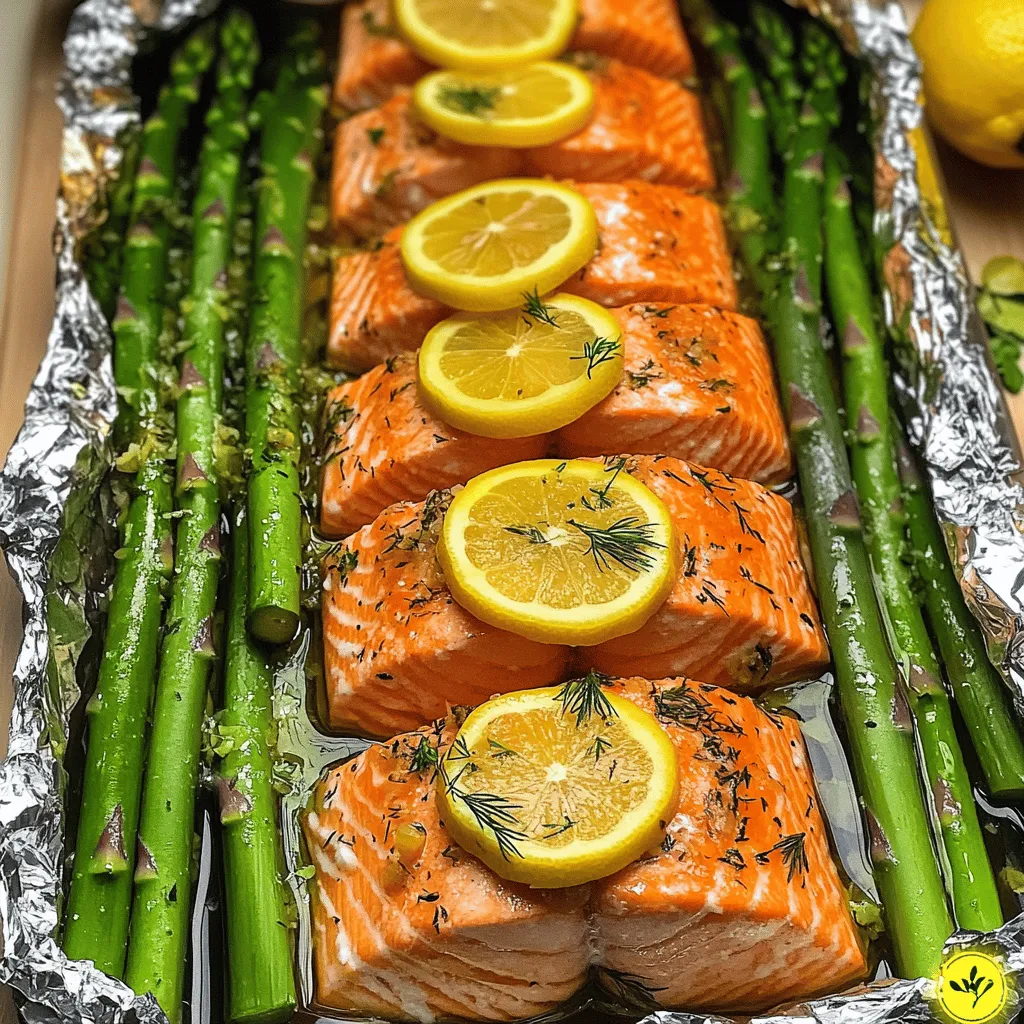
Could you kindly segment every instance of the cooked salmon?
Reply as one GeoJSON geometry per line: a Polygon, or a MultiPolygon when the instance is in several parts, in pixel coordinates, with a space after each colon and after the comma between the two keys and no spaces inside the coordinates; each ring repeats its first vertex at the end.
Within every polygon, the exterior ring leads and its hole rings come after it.
{"type": "MultiPolygon", "coordinates": [[[[599,251],[584,268],[565,283],[562,289],[611,307],[638,302],[701,303],[734,310],[738,299],[721,212],[714,203],[676,187],[634,181],[616,184],[581,183],[574,187],[591,202],[598,220],[599,251]]],[[[417,349],[428,329],[451,312],[446,306],[413,292],[405,277],[398,246],[400,231],[396,227],[375,250],[339,255],[334,267],[327,360],[333,365],[356,370],[369,368],[401,352],[417,349]]]]}
{"type": "Polygon", "coordinates": [[[399,87],[410,86],[431,68],[400,37],[392,19],[389,0],[363,0],[363,2],[345,4],[341,20],[340,60],[334,91],[335,103],[351,111],[365,109],[387,100],[399,87]]]}
{"type": "Polygon", "coordinates": [[[591,918],[603,985],[614,993],[623,976],[663,1006],[731,1012],[754,1012],[775,1004],[836,990],[864,977],[868,965],[830,851],[801,734],[794,719],[767,714],[753,702],[708,684],[679,679],[651,683],[637,678],[613,682],[612,689],[655,714],[671,736],[679,754],[681,804],[659,851],[592,885],[591,918]]]}
{"type": "Polygon", "coordinates": [[[531,1017],[556,1007],[580,988],[587,978],[586,887],[544,891],[502,881],[480,862],[453,844],[440,821],[433,793],[433,772],[420,749],[423,744],[433,756],[452,741],[455,721],[445,728],[400,736],[388,745],[374,746],[329,773],[317,788],[312,811],[304,817],[304,832],[317,875],[313,902],[315,997],[320,1006],[400,1020],[432,1021],[437,1017],[505,1021],[531,1017]],[[396,836],[401,829],[423,833],[423,853],[402,863],[396,850],[396,836]]]}
{"type": "Polygon", "coordinates": [[[402,224],[433,201],[484,181],[511,176],[519,171],[522,160],[519,152],[508,148],[469,146],[440,137],[415,117],[408,92],[401,91],[379,107],[362,112],[341,123],[336,133],[331,188],[331,209],[334,226],[363,238],[379,235],[395,225],[402,224]]]}
{"type": "Polygon", "coordinates": [[[612,310],[621,323],[625,370],[622,381],[604,401],[558,432],[558,451],[569,458],[622,452],[671,455],[763,483],[777,483],[790,476],[791,460],[787,433],[777,398],[771,361],[759,324],[744,316],[703,305],[670,305],[663,303],[641,303],[612,310]]]}
{"type": "Polygon", "coordinates": [[[544,456],[553,445],[568,458],[626,452],[671,455],[762,482],[779,482],[790,474],[790,454],[765,343],[755,321],[707,306],[636,305],[613,310],[621,324],[625,361],[624,379],[610,396],[556,435],[497,440],[459,431],[433,416],[418,400],[415,356],[407,352],[332,390],[326,402],[325,431],[329,436],[321,493],[321,531],[329,537],[344,537],[372,520],[394,501],[423,499],[431,490],[461,483],[490,468],[544,456]]]}
{"type": "Polygon", "coordinates": [[[603,60],[589,73],[594,85],[594,108],[591,120],[582,130],[557,142],[525,151],[527,170],[537,174],[593,182],[615,182],[635,178],[658,183],[676,185],[691,191],[707,191],[715,187],[715,177],[698,98],[684,87],[617,60],[603,60]]]}
{"type": "Polygon", "coordinates": [[[376,248],[351,252],[339,255],[334,264],[327,359],[331,365],[358,371],[367,369],[403,352],[415,351],[430,328],[452,312],[449,307],[414,292],[407,282],[398,246],[401,228],[394,228],[376,248]]]}
{"type": "Polygon", "coordinates": [[[443,514],[451,498],[447,491],[436,491],[424,502],[395,504],[344,542],[325,578],[322,605],[324,657],[330,726],[359,734],[383,738],[418,726],[444,715],[449,705],[478,705],[494,693],[547,685],[566,679],[570,654],[568,648],[535,642],[481,622],[454,602],[435,555],[443,514]]]}
{"type": "MultiPolygon", "coordinates": [[[[684,79],[693,72],[693,58],[673,0],[580,0],[581,18],[569,48],[618,59],[664,77],[684,79]]],[[[387,0],[368,0],[346,6],[342,19],[339,68],[334,94],[336,102],[349,110],[360,110],[384,101],[398,89],[412,85],[430,69],[399,36],[393,24],[387,0]]]]}
{"type": "MultiPolygon", "coordinates": [[[[568,647],[539,643],[482,623],[454,602],[436,558],[436,546],[450,493],[436,490],[422,503],[395,503],[345,541],[327,567],[322,604],[328,714],[331,726],[378,737],[417,727],[443,714],[448,705],[477,705],[494,693],[552,684],[565,679],[572,655],[568,647]]],[[[578,666],[613,674],[639,672],[650,678],[681,674],[700,675],[740,692],[755,691],[818,672],[828,663],[828,651],[800,556],[792,511],[787,501],[755,483],[739,480],[668,457],[637,456],[608,459],[609,472],[630,472],[658,494],[672,513],[681,550],[680,575],[667,601],[638,632],[575,652],[578,666]]]]}
{"type": "Polygon", "coordinates": [[[537,890],[504,881],[452,842],[436,812],[434,766],[455,738],[458,716],[372,747],[324,775],[302,824],[316,873],[313,903],[316,1002],[331,1009],[422,1021],[448,1016],[509,1021],[549,1010],[581,988],[592,964],[606,988],[629,984],[631,993],[671,1007],[750,1011],[841,987],[864,976],[866,962],[829,849],[798,726],[724,690],[683,679],[647,680],[632,678],[608,682],[612,689],[658,716],[680,753],[681,804],[661,848],[605,880],[560,890],[537,890]]]}
{"type": "Polygon", "coordinates": [[[676,0],[579,0],[580,20],[570,45],[571,49],[608,56],[666,78],[687,79],[694,71],[693,55],[682,27],[676,0]]]}
{"type": "Polygon", "coordinates": [[[344,537],[371,521],[388,506],[399,501],[424,499],[430,491],[463,483],[482,472],[508,463],[539,458],[547,453],[550,439],[545,435],[514,439],[495,439],[464,433],[433,417],[418,401],[416,382],[416,356],[407,352],[332,390],[327,401],[325,420],[332,437],[322,475],[321,529],[328,537],[344,537]]]}
{"type": "Polygon", "coordinates": [[[666,456],[626,456],[612,463],[640,480],[664,501],[672,516],[681,550],[681,570],[670,596],[639,631],[578,651],[581,666],[614,675],[639,674],[651,679],[684,674],[740,692],[753,692],[797,678],[819,674],[829,663],[829,652],[801,556],[792,508],[786,499],[754,483],[666,456]]]}

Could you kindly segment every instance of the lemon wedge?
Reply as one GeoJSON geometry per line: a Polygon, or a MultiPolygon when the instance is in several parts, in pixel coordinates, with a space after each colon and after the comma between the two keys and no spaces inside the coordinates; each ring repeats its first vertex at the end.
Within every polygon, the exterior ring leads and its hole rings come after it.
{"type": "Polygon", "coordinates": [[[427,335],[419,351],[419,390],[422,403],[443,421],[468,432],[494,438],[522,437],[553,431],[573,421],[609,394],[621,379],[623,360],[619,323],[609,311],[588,300],[562,293],[542,300],[533,293],[525,297],[522,309],[490,314],[458,314],[439,323],[427,335]]]}
{"type": "Polygon", "coordinates": [[[466,144],[517,147],[541,146],[555,142],[579,130],[589,120],[594,100],[593,86],[586,74],[566,64],[542,61],[501,71],[479,72],[438,71],[421,78],[414,89],[413,102],[420,119],[443,136],[466,144]]]}
{"type": "Polygon", "coordinates": [[[453,499],[446,513],[437,555],[455,600],[483,621],[540,642],[588,646],[638,630],[666,598],[676,579],[678,558],[670,512],[653,492],[624,471],[624,458],[601,460],[535,460],[498,468],[475,477],[453,499]]]}
{"type": "Polygon", "coordinates": [[[548,293],[587,263],[597,248],[597,221],[590,203],[574,189],[549,181],[525,178],[498,180],[481,184],[430,205],[410,221],[402,233],[400,247],[406,273],[414,289],[460,310],[494,311],[519,307],[524,292],[548,293]]]}
{"type": "Polygon", "coordinates": [[[586,883],[616,872],[661,842],[678,805],[678,760],[672,740],[652,715],[626,699],[603,689],[601,677],[593,673],[563,686],[516,692],[496,697],[470,713],[441,762],[436,793],[445,826],[453,838],[503,878],[537,887],[552,888],[586,883]]]}
{"type": "Polygon", "coordinates": [[[395,22],[414,50],[427,60],[440,66],[471,70],[495,69],[555,56],[566,48],[577,21],[577,0],[394,0],[395,22]]]}

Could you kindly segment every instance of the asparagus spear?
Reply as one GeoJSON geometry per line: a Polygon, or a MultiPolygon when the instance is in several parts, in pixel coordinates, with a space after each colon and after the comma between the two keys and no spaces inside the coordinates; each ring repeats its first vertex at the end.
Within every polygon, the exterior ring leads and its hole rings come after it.
{"type": "MultiPolygon", "coordinates": [[[[840,703],[847,723],[853,764],[868,824],[873,865],[901,975],[930,977],[938,967],[944,941],[952,929],[932,847],[929,824],[921,796],[906,698],[896,684],[897,671],[889,651],[855,505],[842,427],[831,384],[829,365],[819,337],[822,192],[821,158],[837,108],[834,82],[828,72],[835,62],[819,35],[806,50],[820,50],[787,164],[784,187],[783,244],[793,258],[778,261],[777,284],[765,263],[749,268],[760,288],[775,337],[776,358],[808,520],[808,529],[823,616],[832,644],[840,703]]],[[[731,141],[734,168],[743,167],[749,196],[772,196],[771,169],[766,159],[768,126],[764,118],[747,118],[734,123],[731,141]]],[[[685,8],[698,14],[697,24],[714,27],[712,51],[724,73],[735,61],[746,61],[737,47],[722,44],[735,36],[718,22],[704,0],[685,0],[685,8]]],[[[747,76],[733,72],[733,81],[747,84],[747,76]]],[[[751,247],[740,244],[746,259],[751,247]]]]}
{"type": "Polygon", "coordinates": [[[246,630],[249,555],[247,526],[243,509],[236,518],[233,541],[232,589],[229,610],[222,724],[234,744],[221,763],[217,782],[220,798],[225,870],[227,936],[229,959],[229,1020],[271,1024],[289,1019],[296,1004],[291,948],[285,914],[284,894],[279,872],[282,861],[268,736],[271,730],[271,674],[263,654],[255,647],[246,630]]]}
{"type": "Polygon", "coordinates": [[[324,86],[325,64],[315,24],[305,22],[289,40],[276,88],[265,111],[261,156],[263,177],[259,188],[253,306],[248,349],[247,440],[251,455],[248,503],[251,540],[248,630],[258,639],[280,644],[292,639],[299,619],[301,580],[301,519],[298,470],[300,451],[299,415],[295,399],[301,355],[303,268],[307,218],[314,180],[314,164],[322,142],[321,113],[326,101],[324,86]]]}
{"type": "Polygon", "coordinates": [[[805,91],[798,78],[796,45],[784,16],[779,10],[765,3],[755,2],[751,7],[750,13],[754,31],[754,41],[767,71],[760,84],[769,115],[769,124],[776,151],[784,156],[788,153],[797,129],[797,112],[805,91]]]}
{"type": "Polygon", "coordinates": [[[94,695],[88,704],[89,732],[78,832],[63,946],[70,958],[91,960],[106,973],[120,977],[124,971],[146,723],[152,692],[165,594],[173,559],[169,517],[172,504],[168,462],[170,427],[158,394],[158,341],[164,318],[164,293],[168,278],[169,215],[179,135],[198,92],[197,81],[213,60],[213,46],[208,30],[192,36],[172,60],[172,82],[161,95],[156,113],[147,121],[132,203],[133,223],[124,252],[122,294],[115,326],[115,376],[120,389],[133,400],[125,407],[121,438],[132,437],[132,446],[118,463],[123,470],[136,472],[135,490],[126,515],[124,538],[113,583],[104,652],[94,695]]]}
{"type": "Polygon", "coordinates": [[[969,732],[990,792],[1005,799],[1024,796],[1024,745],[1007,691],[988,659],[981,630],[966,605],[958,581],[954,573],[925,482],[910,451],[903,442],[900,424],[894,420],[892,430],[897,439],[898,466],[904,487],[904,501],[915,568],[924,585],[925,608],[943,660],[956,702],[969,732]]]}
{"type": "Polygon", "coordinates": [[[843,175],[841,155],[834,146],[827,151],[825,165],[825,266],[834,325],[843,342],[843,379],[853,475],[864,520],[865,534],[897,647],[906,660],[910,700],[942,844],[945,849],[957,926],[978,931],[992,931],[1003,923],[997,890],[977,815],[970,780],[957,737],[952,710],[905,557],[905,522],[889,417],[888,368],[881,338],[876,330],[871,287],[856,230],[848,185],[843,175]]]}
{"type": "Polygon", "coordinates": [[[220,562],[219,500],[213,442],[222,393],[224,313],[233,221],[246,129],[247,96],[258,55],[254,28],[248,16],[235,11],[223,21],[217,95],[206,119],[207,131],[200,160],[199,183],[194,205],[193,268],[189,297],[183,305],[186,347],[179,381],[177,505],[182,514],[177,536],[174,585],[153,710],[153,719],[140,821],[126,981],[138,993],[152,992],[172,1023],[180,1020],[190,902],[194,804],[200,757],[202,717],[206,707],[210,667],[215,656],[214,621],[220,562]]]}

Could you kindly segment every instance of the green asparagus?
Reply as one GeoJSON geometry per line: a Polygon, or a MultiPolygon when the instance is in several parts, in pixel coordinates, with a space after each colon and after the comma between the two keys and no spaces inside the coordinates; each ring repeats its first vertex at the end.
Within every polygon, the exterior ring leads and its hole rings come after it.
{"type": "Polygon", "coordinates": [[[247,441],[251,456],[248,501],[251,542],[248,628],[255,638],[273,643],[286,643],[295,634],[300,612],[302,527],[298,465],[301,449],[299,416],[295,398],[301,355],[304,261],[309,207],[314,181],[314,164],[322,144],[321,115],[325,102],[325,63],[315,26],[305,22],[289,40],[276,88],[265,110],[261,155],[263,177],[259,185],[253,306],[248,348],[247,441]]]}
{"type": "Polygon", "coordinates": [[[998,894],[977,815],[970,780],[957,737],[951,705],[906,561],[905,522],[889,415],[889,374],[882,340],[876,330],[871,282],[858,238],[849,191],[838,150],[833,145],[827,152],[825,166],[825,266],[834,327],[842,339],[844,392],[853,473],[873,565],[878,574],[895,645],[905,660],[909,697],[948,871],[957,926],[978,931],[992,931],[1003,924],[998,894]]]}
{"type": "Polygon", "coordinates": [[[215,458],[215,438],[222,396],[224,369],[223,343],[228,264],[243,151],[247,138],[247,98],[258,57],[255,30],[248,16],[235,11],[223,21],[217,93],[207,117],[193,216],[193,267],[190,293],[183,304],[185,349],[180,368],[177,432],[178,464],[175,497],[181,516],[177,534],[174,584],[156,691],[141,814],[126,980],[137,993],[152,992],[172,1023],[180,1021],[190,906],[194,806],[200,758],[202,716],[206,708],[209,673],[215,656],[214,619],[220,564],[220,506],[215,458]]]}
{"type": "Polygon", "coordinates": [[[97,967],[118,978],[124,971],[144,753],[146,720],[151,700],[165,596],[173,561],[169,518],[172,502],[168,456],[172,432],[160,399],[158,342],[164,319],[172,200],[178,138],[199,91],[198,82],[215,55],[208,30],[192,36],[172,60],[172,84],[162,93],[157,111],[146,125],[132,206],[133,221],[124,253],[122,289],[115,324],[115,375],[120,392],[132,400],[123,407],[122,440],[132,440],[118,467],[136,476],[111,596],[104,652],[95,693],[88,705],[89,733],[77,840],[63,947],[71,958],[92,960],[97,967]]]}
{"type": "MultiPolygon", "coordinates": [[[[959,709],[967,727],[990,792],[1004,799],[1024,796],[1024,745],[1007,689],[988,659],[981,630],[967,607],[951,564],[927,487],[908,448],[900,441],[897,451],[914,564],[924,587],[925,608],[959,709]]],[[[903,436],[897,421],[892,429],[900,440],[903,436]]]]}
{"type": "MultiPolygon", "coordinates": [[[[909,710],[887,642],[856,506],[842,426],[834,396],[828,361],[819,337],[823,152],[838,113],[836,85],[839,57],[828,38],[820,30],[810,31],[803,52],[809,84],[791,147],[785,153],[781,253],[774,272],[763,260],[749,265],[752,246],[741,241],[741,251],[759,288],[774,336],[776,360],[798,468],[820,601],[835,660],[838,696],[847,725],[852,760],[868,826],[873,865],[900,973],[906,977],[933,976],[952,926],[932,847],[929,823],[920,791],[909,710]]],[[[773,194],[766,119],[759,116],[737,119],[731,129],[732,168],[742,167],[747,195],[764,204],[773,194]]],[[[684,0],[684,10],[694,12],[721,70],[745,90],[734,105],[749,97],[750,70],[738,74],[734,64],[747,62],[738,47],[725,44],[736,35],[718,21],[704,0],[684,0]]],[[[770,205],[757,210],[759,222],[773,223],[770,205]]]]}

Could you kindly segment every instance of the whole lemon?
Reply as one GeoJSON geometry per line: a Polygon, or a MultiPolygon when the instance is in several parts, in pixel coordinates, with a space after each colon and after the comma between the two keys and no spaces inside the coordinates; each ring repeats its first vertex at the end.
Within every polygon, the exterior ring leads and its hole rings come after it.
{"type": "Polygon", "coordinates": [[[985,165],[1006,168],[1024,168],[1024,0],[927,0],[911,36],[924,65],[923,83],[927,114],[932,125],[952,146],[985,165]]]}

